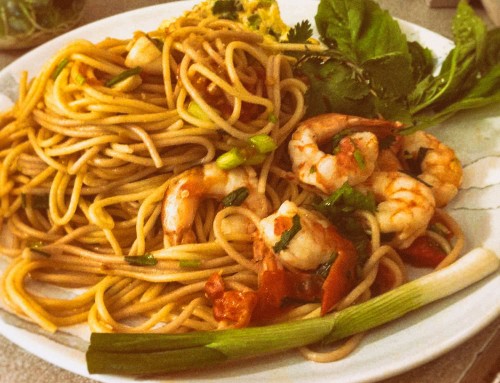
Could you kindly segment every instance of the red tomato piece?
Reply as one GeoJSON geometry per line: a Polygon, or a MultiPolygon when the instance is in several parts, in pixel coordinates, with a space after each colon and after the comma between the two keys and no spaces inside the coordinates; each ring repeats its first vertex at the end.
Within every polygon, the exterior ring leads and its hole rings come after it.
{"type": "Polygon", "coordinates": [[[436,242],[429,237],[425,236],[421,236],[416,239],[408,248],[400,250],[399,253],[404,261],[416,267],[424,267],[435,268],[446,256],[446,254],[436,242]]]}

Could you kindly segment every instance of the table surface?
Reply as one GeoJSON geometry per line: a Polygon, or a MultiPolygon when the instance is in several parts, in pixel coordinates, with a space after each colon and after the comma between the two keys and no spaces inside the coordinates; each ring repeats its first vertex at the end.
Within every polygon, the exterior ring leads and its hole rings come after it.
{"type": "MultiPolygon", "coordinates": [[[[495,383],[500,382],[500,317],[498,319],[464,343],[440,357],[424,365],[392,378],[384,380],[383,383],[495,383]]],[[[25,351],[0,335],[0,383],[22,383],[26,382],[47,383],[61,382],[70,383],[91,383],[95,381],[74,374],[54,366],[25,351]]],[[[378,0],[381,6],[386,9],[394,16],[417,24],[447,37],[451,37],[451,20],[455,12],[453,8],[430,8],[425,4],[425,0],[378,0]]],[[[111,15],[146,6],[169,2],[156,0],[88,0],[81,23],[85,24],[111,15]]],[[[2,51],[0,55],[0,70],[4,67],[25,53],[27,51],[2,51]]],[[[476,1],[477,10],[489,26],[493,25],[481,6],[476,1]]]]}

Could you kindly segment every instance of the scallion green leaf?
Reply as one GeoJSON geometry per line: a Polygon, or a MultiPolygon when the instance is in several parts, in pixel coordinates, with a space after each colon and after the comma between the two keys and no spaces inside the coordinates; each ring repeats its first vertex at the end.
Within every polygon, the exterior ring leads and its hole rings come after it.
{"type": "Polygon", "coordinates": [[[260,134],[250,137],[249,140],[248,140],[251,146],[255,148],[258,152],[262,154],[269,153],[273,151],[277,148],[277,144],[273,138],[266,134],[260,134]]]}
{"type": "Polygon", "coordinates": [[[111,87],[123,81],[128,78],[141,73],[142,69],[141,67],[135,67],[126,70],[122,72],[108,80],[105,84],[106,87],[111,87]]]}
{"type": "Polygon", "coordinates": [[[360,169],[365,169],[366,165],[364,157],[360,150],[356,148],[354,152],[353,153],[354,158],[356,161],[360,169]]]}
{"type": "Polygon", "coordinates": [[[367,301],[352,306],[340,311],[317,318],[291,321],[272,325],[215,331],[202,331],[180,334],[141,334],[95,333],[91,334],[91,342],[86,354],[87,366],[90,373],[130,375],[161,374],[202,368],[221,364],[226,361],[266,355],[316,343],[329,344],[387,323],[436,300],[446,297],[467,287],[498,271],[500,260],[492,251],[478,248],[465,255],[452,264],[367,301]]]}
{"type": "Polygon", "coordinates": [[[86,80],[86,79],[82,74],[78,74],[75,79],[75,80],[78,85],[82,85],[85,84],[86,80]]]}
{"type": "Polygon", "coordinates": [[[66,66],[67,66],[69,62],[69,58],[65,58],[59,62],[51,76],[53,80],[55,80],[66,66]]]}
{"type": "Polygon", "coordinates": [[[206,113],[203,110],[196,102],[192,101],[190,101],[188,105],[187,112],[191,115],[203,121],[209,121],[210,119],[206,113]]]}
{"type": "Polygon", "coordinates": [[[245,162],[245,157],[243,153],[237,148],[233,148],[227,152],[226,152],[221,155],[216,159],[216,163],[219,168],[224,170],[228,170],[233,169],[241,165],[245,162]]]}
{"type": "Polygon", "coordinates": [[[124,256],[124,260],[131,265],[136,266],[152,266],[156,265],[158,261],[157,260],[154,256],[154,255],[148,253],[148,254],[141,255],[137,256],[124,256]]]}

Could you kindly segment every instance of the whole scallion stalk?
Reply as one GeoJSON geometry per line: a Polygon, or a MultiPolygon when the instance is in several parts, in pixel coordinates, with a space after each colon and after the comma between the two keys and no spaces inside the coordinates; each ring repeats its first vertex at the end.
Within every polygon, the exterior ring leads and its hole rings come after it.
{"type": "Polygon", "coordinates": [[[90,347],[87,352],[87,365],[90,373],[133,375],[165,373],[211,366],[233,359],[253,357],[287,350],[315,343],[328,344],[357,333],[365,331],[400,317],[411,311],[463,289],[497,271],[500,259],[491,251],[479,247],[465,255],[453,264],[443,269],[436,271],[368,301],[322,317],[267,326],[206,332],[197,332],[182,334],[92,334],[90,347]]]}

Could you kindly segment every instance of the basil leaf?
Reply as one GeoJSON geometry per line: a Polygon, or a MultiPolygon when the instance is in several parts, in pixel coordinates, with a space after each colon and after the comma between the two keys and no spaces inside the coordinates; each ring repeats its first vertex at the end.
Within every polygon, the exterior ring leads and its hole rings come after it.
{"type": "Polygon", "coordinates": [[[355,210],[366,210],[372,212],[376,211],[376,204],[374,196],[372,193],[364,194],[351,186],[346,181],[341,187],[334,192],[328,197],[318,204],[316,204],[316,208],[326,216],[330,216],[342,213],[351,212],[355,210]]]}
{"type": "Polygon", "coordinates": [[[152,266],[156,265],[158,261],[157,260],[154,256],[154,255],[148,253],[148,254],[141,255],[137,256],[124,256],[124,260],[131,265],[136,266],[152,266]]]}
{"type": "Polygon", "coordinates": [[[319,57],[312,57],[300,62],[299,66],[296,69],[299,75],[306,76],[309,83],[309,88],[306,94],[307,104],[307,116],[309,117],[330,112],[335,112],[343,114],[356,115],[371,117],[375,115],[375,110],[373,102],[373,96],[367,83],[359,79],[354,68],[347,64],[332,58],[327,59],[326,61],[319,57]]]}
{"type": "Polygon", "coordinates": [[[292,227],[288,230],[284,231],[280,239],[273,247],[273,252],[278,253],[288,247],[289,243],[292,239],[302,228],[300,221],[300,217],[296,214],[292,219],[292,227]]]}

